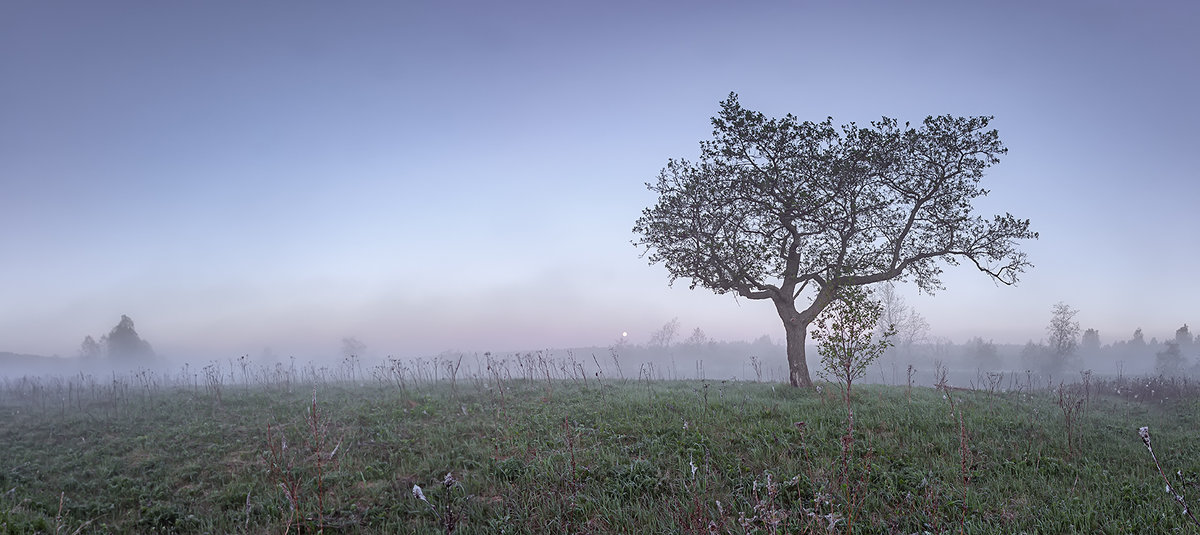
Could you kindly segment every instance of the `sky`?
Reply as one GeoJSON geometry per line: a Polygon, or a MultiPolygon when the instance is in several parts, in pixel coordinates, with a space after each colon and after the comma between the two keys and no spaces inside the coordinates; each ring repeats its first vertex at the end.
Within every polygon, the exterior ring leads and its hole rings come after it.
{"type": "Polygon", "coordinates": [[[631,243],[633,221],[656,199],[646,188],[670,158],[696,158],[721,100],[736,91],[743,106],[771,115],[863,123],[886,116],[916,123],[928,115],[991,115],[1009,152],[983,179],[991,194],[975,203],[980,215],[1010,212],[1030,220],[1042,238],[1023,246],[1034,265],[1014,288],[997,284],[968,265],[946,269],[944,290],[928,296],[905,284],[899,290],[939,336],[959,343],[974,335],[1012,344],[1043,338],[1054,302],[1077,307],[1082,327],[1099,329],[1103,343],[1129,338],[1136,327],[1161,340],[1187,321],[1200,326],[1197,148],[1200,86],[1200,3],[1135,2],[1076,2],[119,2],[2,2],[0,11],[0,351],[73,357],[85,335],[105,335],[125,313],[160,354],[200,359],[272,352],[310,357],[339,353],[343,336],[358,338],[373,356],[607,345],[622,335],[639,344],[672,318],[717,340],[783,339],[774,306],[669,283],[665,267],[649,264],[631,243]]]}

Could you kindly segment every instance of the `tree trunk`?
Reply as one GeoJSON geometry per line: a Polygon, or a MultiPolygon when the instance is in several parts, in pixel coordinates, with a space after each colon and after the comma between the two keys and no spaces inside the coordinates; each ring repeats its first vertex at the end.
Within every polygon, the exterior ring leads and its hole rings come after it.
{"type": "Polygon", "coordinates": [[[838,287],[831,285],[824,285],[806,309],[801,311],[796,309],[794,300],[789,293],[772,298],[785,329],[786,339],[786,349],[789,366],[789,377],[791,386],[809,388],[813,386],[806,359],[805,348],[808,327],[815,320],[822,310],[834,300],[838,287]]]}
{"type": "Polygon", "coordinates": [[[792,321],[784,318],[784,325],[786,336],[786,350],[789,367],[790,384],[794,387],[801,387],[810,388],[812,384],[806,359],[805,350],[808,322],[801,323],[793,317],[792,321]]]}

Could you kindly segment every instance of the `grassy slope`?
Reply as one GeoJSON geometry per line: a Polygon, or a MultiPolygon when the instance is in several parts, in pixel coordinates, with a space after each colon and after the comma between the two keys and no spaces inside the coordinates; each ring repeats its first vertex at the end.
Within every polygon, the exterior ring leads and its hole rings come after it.
{"type": "Polygon", "coordinates": [[[319,493],[326,532],[444,532],[446,520],[457,523],[457,533],[612,533],[741,532],[769,533],[772,520],[787,533],[819,532],[829,517],[862,533],[966,532],[971,533],[1196,533],[1170,498],[1135,430],[1148,424],[1164,468],[1193,482],[1200,476],[1200,401],[1138,402],[1095,396],[1079,418],[1077,452],[1069,454],[1058,397],[1050,394],[955,392],[968,435],[967,486],[963,485],[958,422],[940,391],[871,386],[855,388],[856,433],[848,483],[839,483],[846,410],[837,396],[754,383],[665,382],[582,385],[559,381],[553,384],[509,382],[503,392],[476,384],[409,389],[323,385],[316,388],[322,458],[321,487],[317,491],[313,432],[307,419],[314,391],[311,387],[224,387],[220,401],[204,388],[85,393],[83,399],[54,395],[49,388],[17,400],[10,390],[0,410],[0,533],[283,532],[290,509],[283,487],[298,481],[302,529],[316,532],[319,493]],[[412,485],[421,485],[430,504],[414,499],[412,485]],[[449,471],[460,485],[441,484],[449,471]]]}

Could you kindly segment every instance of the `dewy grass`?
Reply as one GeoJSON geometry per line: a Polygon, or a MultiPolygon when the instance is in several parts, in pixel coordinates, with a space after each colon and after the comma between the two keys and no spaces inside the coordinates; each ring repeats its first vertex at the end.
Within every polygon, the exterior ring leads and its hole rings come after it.
{"type": "MultiPolygon", "coordinates": [[[[993,392],[952,390],[955,412],[949,419],[941,391],[914,386],[856,385],[854,494],[838,490],[846,409],[808,390],[751,382],[623,380],[594,370],[590,359],[520,370],[515,359],[498,357],[473,362],[468,356],[451,388],[452,372],[434,381],[434,363],[406,365],[402,379],[389,369],[368,386],[334,379],[315,367],[295,363],[257,370],[234,367],[236,383],[224,372],[219,404],[199,367],[178,375],[13,379],[0,384],[0,533],[317,533],[522,533],[844,533],[851,525],[856,533],[1113,533],[1186,532],[1197,527],[1161,494],[1151,463],[1133,463],[1143,445],[1127,430],[1147,426],[1178,444],[1200,444],[1200,398],[1168,383],[1140,383],[1139,400],[1095,381],[1090,409],[1075,416],[1073,455],[1063,433],[1058,398],[1052,391],[993,392]],[[279,483],[293,481],[298,507],[279,483]],[[414,496],[416,486],[429,503],[414,496]]],[[[1200,459],[1185,448],[1165,448],[1152,451],[1181,496],[1200,478],[1200,459]]]]}

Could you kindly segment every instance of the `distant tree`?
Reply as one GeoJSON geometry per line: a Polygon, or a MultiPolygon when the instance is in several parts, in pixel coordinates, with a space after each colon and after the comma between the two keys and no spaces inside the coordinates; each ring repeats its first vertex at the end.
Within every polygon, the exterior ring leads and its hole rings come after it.
{"type": "Polygon", "coordinates": [[[879,301],[882,307],[882,313],[876,330],[881,334],[893,326],[896,332],[895,341],[898,346],[909,348],[918,343],[925,341],[929,329],[929,325],[925,318],[906,303],[903,297],[895,290],[895,285],[891,280],[881,285],[879,293],[879,301]]]}
{"type": "Polygon", "coordinates": [[[101,358],[103,355],[103,348],[99,343],[94,340],[92,336],[87,335],[81,344],[80,353],[80,357],[86,359],[93,360],[101,358]]]}
{"type": "Polygon", "coordinates": [[[964,349],[965,355],[979,367],[983,369],[989,369],[993,370],[999,368],[1002,363],[995,343],[991,340],[985,341],[981,337],[977,336],[965,342],[964,349]]]}
{"type": "Polygon", "coordinates": [[[929,356],[936,360],[948,360],[954,353],[957,347],[955,343],[949,338],[941,336],[935,336],[928,340],[924,349],[928,352],[929,356]]]}
{"type": "Polygon", "coordinates": [[[1190,348],[1193,344],[1194,340],[1187,324],[1185,324],[1175,332],[1175,342],[1181,349],[1181,350],[1190,348]]]}
{"type": "Polygon", "coordinates": [[[691,334],[683,343],[685,345],[695,347],[706,345],[709,341],[707,336],[700,327],[696,327],[691,334]]]}
{"type": "Polygon", "coordinates": [[[812,385],[804,348],[809,326],[843,289],[897,279],[911,279],[926,292],[941,288],[942,265],[966,261],[997,281],[1012,285],[1030,264],[1017,241],[1036,238],[1027,221],[1008,214],[987,219],[975,213],[971,201],[988,193],[980,184],[985,171],[1007,152],[995,130],[987,130],[991,117],[928,117],[916,128],[887,117],[864,128],[852,123],[835,129],[831,118],[818,123],[800,121],[792,115],[774,119],[742,107],[732,93],[713,119],[713,140],[702,142],[699,162],[670,159],[655,183],[646,185],[659,199],[635,222],[636,246],[644,247],[651,263],[664,263],[672,282],[682,277],[719,294],[732,293],[748,299],[771,300],[784,325],[790,384],[797,386],[812,385]]]}
{"type": "Polygon", "coordinates": [[[769,354],[773,352],[772,350],[779,347],[776,343],[772,341],[769,335],[763,334],[751,342],[750,346],[752,351],[758,355],[769,354]]]}
{"type": "Polygon", "coordinates": [[[1093,328],[1089,328],[1084,331],[1080,345],[1081,352],[1085,355],[1095,355],[1099,353],[1100,349],[1099,331],[1093,328]]]}
{"type": "Polygon", "coordinates": [[[1182,354],[1179,344],[1173,341],[1167,341],[1165,349],[1156,353],[1155,365],[1155,369],[1158,374],[1169,376],[1178,375],[1184,366],[1185,360],[1182,354]]]}
{"type": "Polygon", "coordinates": [[[909,308],[903,297],[897,292],[893,281],[888,281],[880,285],[878,293],[878,301],[881,307],[881,312],[879,321],[876,328],[880,332],[885,332],[888,326],[901,324],[908,315],[909,308]]]}
{"type": "Polygon", "coordinates": [[[1051,321],[1047,327],[1050,362],[1047,371],[1054,372],[1063,371],[1067,363],[1076,353],[1080,328],[1079,323],[1074,319],[1079,310],[1073,309],[1063,302],[1053,304],[1051,321]]]}
{"type": "Polygon", "coordinates": [[[669,347],[676,337],[678,333],[680,326],[677,316],[665,324],[658,330],[652,334],[648,343],[649,347],[665,348],[669,347]]]}
{"type": "Polygon", "coordinates": [[[1135,331],[1129,343],[1132,346],[1136,348],[1142,348],[1146,346],[1142,329],[1139,326],[1135,331]]]}
{"type": "Polygon", "coordinates": [[[1021,353],[1021,358],[1022,362],[1027,368],[1032,370],[1047,371],[1050,367],[1049,351],[1046,345],[1042,343],[1029,340],[1023,347],[1021,353]]]}
{"type": "Polygon", "coordinates": [[[910,312],[903,322],[898,328],[898,333],[899,343],[907,347],[927,342],[930,326],[927,320],[919,313],[914,310],[910,310],[910,312]]]}
{"type": "Polygon", "coordinates": [[[367,348],[366,344],[362,342],[355,337],[343,337],[341,343],[341,348],[342,356],[348,359],[352,357],[364,357],[367,348]]]}
{"type": "Polygon", "coordinates": [[[133,320],[126,315],[122,315],[119,322],[102,340],[105,344],[107,356],[112,359],[130,362],[143,361],[154,358],[155,354],[150,344],[139,336],[135,329],[133,320]]]}

